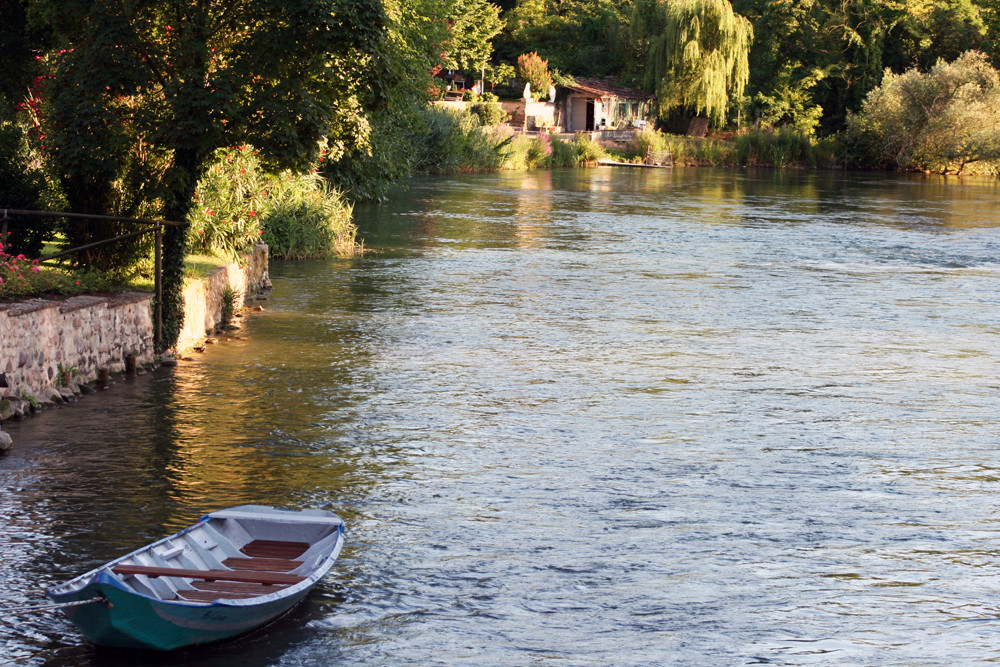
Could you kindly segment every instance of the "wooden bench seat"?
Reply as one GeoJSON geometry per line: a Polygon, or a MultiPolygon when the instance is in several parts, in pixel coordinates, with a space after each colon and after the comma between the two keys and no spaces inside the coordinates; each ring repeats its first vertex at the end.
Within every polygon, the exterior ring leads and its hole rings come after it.
{"type": "Polygon", "coordinates": [[[280,572],[251,571],[217,570],[204,570],[133,565],[121,565],[113,566],[112,571],[117,574],[144,575],[150,577],[157,577],[164,576],[212,581],[231,581],[264,584],[294,584],[303,581],[306,577],[280,572]]]}
{"type": "Polygon", "coordinates": [[[215,591],[237,593],[251,593],[255,595],[260,595],[269,594],[286,588],[286,585],[278,584],[262,584],[241,582],[221,581],[204,581],[196,580],[191,582],[192,588],[204,591],[215,591]]]}
{"type": "Polygon", "coordinates": [[[278,584],[274,585],[240,582],[223,581],[192,581],[192,589],[182,589],[177,591],[178,599],[204,602],[208,602],[220,599],[246,599],[271,594],[284,589],[284,585],[278,584]]]}
{"type": "Polygon", "coordinates": [[[288,572],[302,565],[303,561],[274,558],[246,558],[234,557],[226,559],[222,563],[223,565],[234,570],[245,570],[275,572],[288,572]]]}
{"type": "Polygon", "coordinates": [[[243,546],[240,551],[250,557],[257,558],[295,559],[302,555],[308,549],[310,545],[304,542],[296,542],[269,540],[255,540],[243,546]]]}

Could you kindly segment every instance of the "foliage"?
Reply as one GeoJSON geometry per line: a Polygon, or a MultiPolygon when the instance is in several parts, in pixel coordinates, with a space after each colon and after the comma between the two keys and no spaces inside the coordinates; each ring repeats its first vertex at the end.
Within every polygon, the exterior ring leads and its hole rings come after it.
{"type": "Polygon", "coordinates": [[[429,108],[423,114],[423,128],[413,138],[416,171],[427,173],[454,173],[462,171],[489,171],[499,169],[503,158],[503,151],[510,142],[511,138],[489,133],[480,125],[478,117],[466,112],[460,113],[449,109],[429,108]]]}
{"type": "MultiPolygon", "coordinates": [[[[0,93],[0,208],[31,210],[38,209],[44,188],[44,174],[39,166],[32,164],[24,131],[14,117],[13,111],[0,93]]],[[[45,240],[51,236],[51,225],[43,219],[11,216],[7,223],[11,233],[4,241],[9,252],[37,257],[45,240]]]]}
{"type": "Polygon", "coordinates": [[[261,240],[272,246],[271,255],[281,258],[313,257],[333,254],[347,255],[354,253],[356,230],[351,222],[351,208],[336,191],[313,170],[307,173],[298,173],[288,170],[272,175],[265,172],[257,150],[245,144],[218,150],[216,162],[199,182],[195,197],[198,204],[188,218],[191,228],[189,252],[234,259],[248,252],[261,240]]]}
{"type": "Polygon", "coordinates": [[[588,134],[581,134],[576,137],[574,141],[578,165],[589,165],[594,163],[605,156],[605,152],[598,143],[592,140],[588,134]]]}
{"type": "Polygon", "coordinates": [[[507,119],[507,114],[498,102],[478,101],[469,106],[469,111],[478,117],[480,124],[484,126],[496,126],[503,122],[507,119]]]}
{"type": "Polygon", "coordinates": [[[357,229],[352,220],[352,208],[337,191],[332,189],[322,178],[315,174],[300,176],[287,172],[271,186],[269,206],[263,220],[263,241],[268,244],[272,256],[283,259],[298,259],[331,255],[352,256],[361,250],[356,240],[357,229]]]}
{"type": "Polygon", "coordinates": [[[491,88],[499,84],[506,84],[517,75],[517,71],[512,65],[505,63],[500,63],[487,65],[485,72],[485,81],[490,84],[491,88]]]}
{"type": "Polygon", "coordinates": [[[650,38],[645,84],[657,91],[661,117],[681,108],[700,114],[704,113],[718,126],[723,124],[731,100],[741,98],[749,76],[748,54],[753,35],[752,25],[747,19],[735,13],[727,0],[678,0],[660,5],[666,15],[662,32],[650,38]]]}
{"type": "Polygon", "coordinates": [[[443,46],[445,53],[444,66],[453,69],[480,72],[488,64],[493,49],[492,40],[503,28],[503,23],[500,18],[500,8],[486,0],[455,0],[447,16],[447,20],[450,36],[443,46]]]}
{"type": "Polygon", "coordinates": [[[579,163],[576,143],[565,141],[554,135],[551,139],[551,145],[552,151],[547,166],[555,168],[562,167],[576,167],[579,163]]]}
{"type": "Polygon", "coordinates": [[[541,58],[536,52],[519,55],[517,59],[518,78],[530,85],[530,92],[533,99],[543,99],[548,97],[552,82],[548,67],[548,61],[541,58]]]}
{"type": "Polygon", "coordinates": [[[777,131],[769,130],[747,132],[736,136],[734,143],[735,159],[736,163],[743,166],[771,166],[777,168],[793,165],[806,166],[814,165],[813,148],[813,140],[810,133],[786,126],[777,131]]]}
{"type": "Polygon", "coordinates": [[[189,234],[189,252],[220,255],[231,260],[250,251],[261,235],[260,217],[267,200],[267,178],[262,169],[259,154],[253,147],[243,144],[235,147],[219,149],[216,153],[216,161],[199,181],[194,197],[196,204],[187,219],[191,226],[189,234]]]}
{"type": "Polygon", "coordinates": [[[237,312],[237,305],[240,297],[240,293],[230,285],[227,284],[221,294],[222,305],[221,306],[221,321],[223,325],[229,324],[237,312]]]}
{"type": "Polygon", "coordinates": [[[550,67],[584,77],[597,77],[618,75],[635,61],[635,54],[628,48],[627,29],[630,3],[613,0],[518,0],[512,8],[505,13],[506,31],[497,38],[496,48],[500,59],[513,62],[520,53],[537,52],[550,61],[550,67]]]}
{"type": "MultiPolygon", "coordinates": [[[[927,74],[914,68],[898,76],[887,70],[881,86],[869,93],[859,113],[850,117],[848,132],[856,156],[876,166],[894,166],[900,168],[962,173],[968,165],[980,162],[994,163],[1000,160],[1000,76],[981,52],[969,51],[952,62],[939,61],[927,74]]],[[[994,164],[987,167],[991,171],[997,170],[994,164]]]]}
{"type": "Polygon", "coordinates": [[[0,79],[0,97],[15,101],[20,99],[32,80],[40,72],[34,55],[44,47],[45,40],[44,30],[31,30],[28,23],[25,3],[16,1],[0,2],[0,72],[4,72],[0,79]]]}
{"type": "MultiPolygon", "coordinates": [[[[140,0],[32,0],[35,25],[51,25],[66,47],[52,65],[48,143],[73,212],[122,213],[152,209],[165,219],[184,220],[192,205],[196,182],[218,148],[249,140],[261,150],[262,159],[274,165],[303,167],[317,158],[317,140],[326,134],[331,151],[339,155],[369,141],[360,91],[378,91],[379,82],[369,64],[382,39],[382,4],[377,0],[244,0],[240,2],[168,0],[152,3],[140,0]],[[117,182],[142,186],[117,188],[129,198],[117,205],[113,198],[117,182]]],[[[166,337],[159,345],[171,345],[178,332],[185,229],[170,227],[164,237],[164,306],[166,337]]]]}
{"type": "Polygon", "coordinates": [[[0,301],[47,293],[66,294],[108,290],[113,286],[105,273],[89,271],[71,272],[56,268],[42,268],[37,260],[30,260],[23,254],[14,254],[9,252],[4,243],[0,240],[0,301]]]}

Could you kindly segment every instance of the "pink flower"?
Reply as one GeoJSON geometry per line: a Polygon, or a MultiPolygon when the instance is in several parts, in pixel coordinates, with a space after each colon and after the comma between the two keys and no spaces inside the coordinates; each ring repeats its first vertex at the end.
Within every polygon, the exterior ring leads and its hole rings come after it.
{"type": "Polygon", "coordinates": [[[75,283],[75,285],[80,285],[80,281],[78,280],[76,280],[75,283]]]}

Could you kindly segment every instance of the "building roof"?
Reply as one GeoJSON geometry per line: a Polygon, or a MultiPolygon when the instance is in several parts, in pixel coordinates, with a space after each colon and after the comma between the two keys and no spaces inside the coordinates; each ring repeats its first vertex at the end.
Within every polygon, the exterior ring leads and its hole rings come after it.
{"type": "Polygon", "coordinates": [[[568,90],[596,97],[612,97],[628,99],[650,100],[656,97],[641,90],[619,86],[616,80],[609,78],[576,78],[575,85],[565,86],[568,90]]]}

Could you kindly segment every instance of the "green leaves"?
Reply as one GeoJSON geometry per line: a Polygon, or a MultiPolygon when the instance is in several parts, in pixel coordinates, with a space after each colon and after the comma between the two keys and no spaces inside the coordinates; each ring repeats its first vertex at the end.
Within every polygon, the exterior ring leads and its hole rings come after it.
{"type": "Polygon", "coordinates": [[[986,163],[986,171],[995,172],[1000,162],[1000,75],[981,52],[969,51],[950,63],[941,61],[925,74],[914,68],[898,75],[887,70],[882,84],[867,96],[860,112],[849,119],[849,135],[856,153],[862,160],[901,168],[962,173],[970,164],[986,163]]]}
{"type": "Polygon", "coordinates": [[[753,36],[752,26],[746,18],[735,14],[728,0],[676,0],[659,5],[665,16],[662,33],[650,37],[646,76],[646,86],[656,89],[662,117],[677,109],[687,109],[697,114],[705,114],[717,125],[723,125],[731,99],[740,99],[749,78],[748,54],[753,36]]]}

